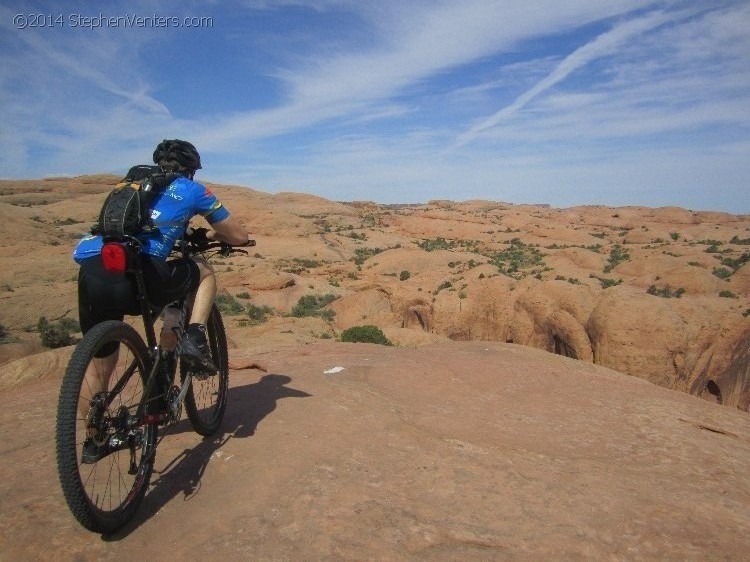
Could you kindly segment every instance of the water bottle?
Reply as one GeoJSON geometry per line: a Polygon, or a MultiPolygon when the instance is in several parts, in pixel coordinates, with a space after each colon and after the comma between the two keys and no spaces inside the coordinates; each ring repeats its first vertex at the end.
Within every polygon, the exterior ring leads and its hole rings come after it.
{"type": "Polygon", "coordinates": [[[175,350],[177,345],[177,335],[175,331],[179,329],[180,319],[180,309],[171,305],[165,308],[163,315],[163,322],[160,337],[160,344],[162,348],[170,352],[175,350]]]}

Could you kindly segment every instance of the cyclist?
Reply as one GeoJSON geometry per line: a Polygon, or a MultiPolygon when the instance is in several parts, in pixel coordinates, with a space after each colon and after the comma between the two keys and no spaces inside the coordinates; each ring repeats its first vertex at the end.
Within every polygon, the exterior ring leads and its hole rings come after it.
{"type": "MultiPolygon", "coordinates": [[[[248,244],[248,235],[245,229],[205,186],[193,180],[196,171],[201,168],[200,155],[192,144],[184,140],[174,139],[161,142],[153,152],[153,161],[165,172],[176,172],[180,176],[153,199],[150,215],[158,230],[138,235],[142,245],[142,264],[150,305],[162,307],[192,293],[194,299],[190,320],[181,347],[181,359],[193,369],[208,373],[217,371],[210,358],[205,328],[216,293],[216,281],[210,264],[201,258],[167,259],[176,241],[184,236],[189,222],[195,215],[201,215],[208,221],[210,228],[196,228],[190,238],[196,242],[216,240],[235,245],[248,244]]],[[[83,238],[76,247],[73,257],[80,266],[78,285],[80,326],[84,333],[104,320],[123,320],[124,314],[140,314],[133,279],[128,275],[106,272],[100,253],[103,243],[101,236],[90,235],[83,238]]],[[[113,345],[99,350],[87,373],[86,380],[93,395],[108,387],[108,380],[117,361],[117,346],[113,345]]]]}

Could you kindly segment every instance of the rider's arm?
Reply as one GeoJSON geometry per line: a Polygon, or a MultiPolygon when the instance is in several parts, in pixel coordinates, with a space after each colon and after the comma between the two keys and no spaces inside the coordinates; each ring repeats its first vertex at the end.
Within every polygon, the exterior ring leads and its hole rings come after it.
{"type": "Polygon", "coordinates": [[[225,219],[211,224],[212,229],[206,233],[206,237],[211,240],[216,240],[230,244],[239,246],[247,244],[248,240],[248,233],[242,225],[231,216],[225,219]]]}

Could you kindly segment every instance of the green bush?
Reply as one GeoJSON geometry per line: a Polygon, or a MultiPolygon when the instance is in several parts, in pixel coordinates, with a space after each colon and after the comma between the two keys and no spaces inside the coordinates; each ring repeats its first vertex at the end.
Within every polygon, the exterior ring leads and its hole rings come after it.
{"type": "Polygon", "coordinates": [[[723,267],[719,268],[715,268],[713,271],[713,274],[721,279],[725,279],[729,278],[732,274],[733,273],[729,270],[723,267]]]}
{"type": "Polygon", "coordinates": [[[355,326],[347,329],[342,332],[341,337],[341,342],[362,343],[371,343],[389,346],[393,345],[384,334],[381,329],[373,325],[366,325],[364,326],[355,326]]]}
{"type": "Polygon", "coordinates": [[[237,298],[248,299],[252,298],[251,297],[251,295],[247,292],[241,292],[236,295],[237,298]]]}
{"type": "Polygon", "coordinates": [[[224,293],[216,295],[215,302],[221,313],[225,315],[238,315],[244,313],[245,309],[243,305],[234,298],[231,294],[224,293]]]}
{"type": "Polygon", "coordinates": [[[321,311],[321,309],[335,300],[337,295],[328,294],[324,296],[310,295],[306,295],[300,298],[297,303],[291,310],[291,315],[295,317],[307,317],[314,316],[321,317],[326,320],[330,321],[336,313],[332,310],[321,311]]]}
{"type": "Polygon", "coordinates": [[[274,314],[274,310],[270,307],[266,305],[260,307],[250,303],[247,307],[247,312],[250,319],[250,323],[253,325],[261,324],[266,322],[269,316],[271,316],[274,314]]]}
{"type": "Polygon", "coordinates": [[[402,270],[399,276],[400,281],[405,281],[409,279],[410,277],[410,272],[406,270],[402,270]]]}
{"type": "Polygon", "coordinates": [[[674,241],[677,241],[679,239],[680,235],[678,232],[672,232],[671,231],[670,236],[674,241]]]}
{"type": "Polygon", "coordinates": [[[727,290],[723,290],[719,292],[719,297],[726,298],[730,298],[735,299],[740,298],[731,291],[727,290]]]}
{"type": "Polygon", "coordinates": [[[598,278],[602,288],[605,289],[615,286],[616,286],[622,283],[622,279],[616,279],[598,278]]]}
{"type": "Polygon", "coordinates": [[[619,244],[615,244],[610,252],[610,256],[608,260],[608,264],[604,267],[604,273],[609,273],[619,264],[629,260],[630,256],[625,249],[622,248],[619,244]]]}
{"type": "Polygon", "coordinates": [[[64,347],[76,343],[76,339],[72,334],[81,330],[78,322],[69,318],[63,318],[52,325],[49,321],[43,316],[38,319],[37,328],[40,335],[42,345],[49,348],[55,348],[64,347]]]}
{"type": "Polygon", "coordinates": [[[454,248],[456,246],[456,242],[452,241],[447,241],[444,237],[439,237],[435,239],[425,239],[417,244],[420,248],[428,252],[439,250],[446,250],[454,248]]]}
{"type": "Polygon", "coordinates": [[[680,298],[685,292],[685,288],[679,288],[674,290],[668,285],[663,287],[659,287],[655,285],[652,285],[648,288],[647,293],[652,295],[657,296],[664,298],[680,298]]]}

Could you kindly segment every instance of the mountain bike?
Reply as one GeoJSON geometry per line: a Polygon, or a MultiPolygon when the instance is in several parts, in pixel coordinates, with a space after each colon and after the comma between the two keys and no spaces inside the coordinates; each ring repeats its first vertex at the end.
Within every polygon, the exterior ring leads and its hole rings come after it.
{"type": "MultiPolygon", "coordinates": [[[[209,436],[219,430],[225,412],[228,386],[228,355],[226,337],[220,311],[213,305],[206,327],[211,358],[217,371],[208,372],[192,369],[179,360],[180,346],[190,313],[190,298],[186,297],[161,309],[155,309],[149,304],[141,263],[140,243],[137,238],[127,237],[116,241],[106,240],[101,254],[105,268],[133,275],[146,340],[130,325],[121,321],[104,321],[90,329],[74,350],[63,379],[58,405],[56,435],[56,452],[59,478],[67,504],[74,516],[86,528],[97,533],[111,533],[131,520],[145,496],[154,467],[159,428],[180,421],[183,406],[193,429],[202,436],[209,436]],[[171,331],[176,341],[173,350],[157,341],[155,323],[163,312],[175,320],[171,331]]],[[[229,256],[247,251],[219,242],[195,244],[182,240],[174,250],[187,258],[197,254],[229,256]]]]}

